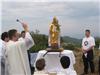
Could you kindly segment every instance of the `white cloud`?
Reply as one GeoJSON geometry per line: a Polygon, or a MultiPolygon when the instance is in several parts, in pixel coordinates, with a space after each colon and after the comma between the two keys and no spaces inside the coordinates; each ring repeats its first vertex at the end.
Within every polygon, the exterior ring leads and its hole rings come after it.
{"type": "Polygon", "coordinates": [[[3,28],[4,30],[2,31],[8,30],[12,28],[15,28],[20,30],[21,32],[22,28],[17,22],[16,24],[16,19],[18,18],[22,20],[27,21],[29,23],[31,31],[32,30],[39,29],[41,33],[49,34],[47,33],[49,25],[52,20],[53,16],[57,16],[61,25],[62,25],[62,35],[68,35],[74,37],[82,37],[83,33],[86,28],[90,28],[90,29],[95,32],[92,33],[96,36],[97,36],[99,32],[99,28],[98,30],[100,23],[99,25],[99,20],[98,16],[100,16],[99,11],[99,4],[96,2],[82,2],[84,3],[80,2],[60,2],[62,3],[56,2],[52,2],[48,3],[50,2],[45,3],[43,2],[44,3],[38,2],[40,3],[28,2],[29,3],[25,2],[3,2],[2,12],[3,16],[2,14],[3,19],[2,20],[3,24],[3,28]],[[45,31],[44,29],[45,27],[45,31]],[[93,26],[90,26],[91,25],[93,26]],[[97,26],[94,26],[95,25],[97,26]]]}

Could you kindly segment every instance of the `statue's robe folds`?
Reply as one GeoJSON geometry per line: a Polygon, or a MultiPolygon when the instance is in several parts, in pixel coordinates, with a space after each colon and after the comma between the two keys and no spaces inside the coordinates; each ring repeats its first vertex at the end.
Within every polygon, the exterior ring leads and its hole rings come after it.
{"type": "Polygon", "coordinates": [[[56,26],[52,24],[50,25],[49,36],[49,46],[52,46],[50,45],[55,43],[59,45],[60,47],[60,31],[58,31],[56,26]]]}
{"type": "Polygon", "coordinates": [[[34,42],[30,34],[30,33],[27,32],[24,40],[15,42],[13,41],[9,41],[7,44],[6,57],[7,55],[8,66],[9,70],[8,68],[9,74],[10,75],[31,75],[29,64],[28,55],[27,54],[27,50],[30,48],[34,45],[34,42]]]}

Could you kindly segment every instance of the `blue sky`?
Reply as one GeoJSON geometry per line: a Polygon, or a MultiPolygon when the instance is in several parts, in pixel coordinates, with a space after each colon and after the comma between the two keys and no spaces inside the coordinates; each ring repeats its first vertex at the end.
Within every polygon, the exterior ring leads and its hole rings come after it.
{"type": "Polygon", "coordinates": [[[100,17],[100,10],[99,2],[94,2],[90,1],[92,2],[3,2],[2,5],[2,32],[7,31],[10,29],[18,29],[19,32],[23,30],[20,24],[16,22],[16,20],[17,18],[28,23],[30,28],[30,31],[35,31],[36,29],[40,30],[40,33],[49,35],[48,34],[49,26],[52,21],[52,18],[56,15],[59,21],[60,26],[61,24],[61,35],[69,36],[77,38],[81,38],[84,37],[84,33],[85,29],[90,29],[92,33],[93,36],[99,36],[100,38],[100,21],[99,23],[100,17]]]}

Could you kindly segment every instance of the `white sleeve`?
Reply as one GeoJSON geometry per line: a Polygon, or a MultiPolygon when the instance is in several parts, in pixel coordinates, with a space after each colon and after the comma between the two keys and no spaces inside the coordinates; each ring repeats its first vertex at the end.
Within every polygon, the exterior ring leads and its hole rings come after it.
{"type": "Polygon", "coordinates": [[[6,47],[5,42],[0,40],[0,57],[4,57],[5,55],[6,47]]]}
{"type": "Polygon", "coordinates": [[[32,37],[29,32],[26,32],[25,39],[21,40],[22,41],[18,41],[15,43],[21,47],[23,47],[27,49],[28,51],[30,47],[31,48],[34,44],[33,38],[32,37]]]}
{"type": "Polygon", "coordinates": [[[28,49],[32,47],[34,44],[33,38],[32,37],[29,32],[26,32],[25,39],[26,46],[28,49]]]}
{"type": "Polygon", "coordinates": [[[95,39],[93,38],[91,38],[91,46],[95,46],[95,39]]]}

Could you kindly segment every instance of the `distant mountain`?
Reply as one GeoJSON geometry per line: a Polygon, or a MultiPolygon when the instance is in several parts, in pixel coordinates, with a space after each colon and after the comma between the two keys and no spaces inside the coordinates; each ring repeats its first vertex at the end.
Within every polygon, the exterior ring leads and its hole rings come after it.
{"type": "Polygon", "coordinates": [[[76,45],[80,45],[81,43],[81,41],[82,39],[73,38],[68,36],[64,36],[63,35],[62,40],[67,43],[72,43],[76,45]]]}

